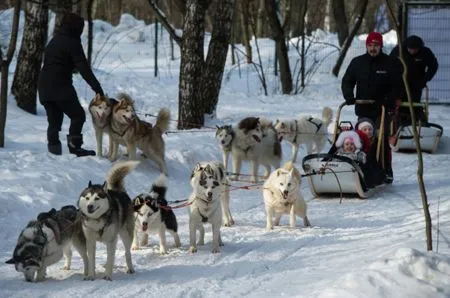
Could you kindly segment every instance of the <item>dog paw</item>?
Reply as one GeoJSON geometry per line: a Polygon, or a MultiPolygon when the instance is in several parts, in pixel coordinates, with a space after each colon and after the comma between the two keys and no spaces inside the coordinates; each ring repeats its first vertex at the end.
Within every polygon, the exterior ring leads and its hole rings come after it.
{"type": "Polygon", "coordinates": [[[189,249],[189,252],[192,253],[197,253],[197,248],[193,246],[192,245],[189,249]]]}
{"type": "Polygon", "coordinates": [[[85,281],[94,281],[95,280],[95,276],[91,276],[90,275],[86,276],[82,279],[85,281]]]}
{"type": "Polygon", "coordinates": [[[273,226],[272,225],[268,225],[267,227],[266,225],[266,229],[270,231],[271,230],[273,230],[273,226]]]}
{"type": "Polygon", "coordinates": [[[160,255],[164,255],[168,253],[167,252],[166,250],[160,250],[160,253],[159,251],[160,255]]]}
{"type": "Polygon", "coordinates": [[[70,270],[70,266],[66,265],[65,265],[60,269],[63,270],[70,270]]]}
{"type": "Polygon", "coordinates": [[[132,268],[130,269],[129,269],[125,272],[128,274],[134,274],[135,272],[136,271],[132,268]]]}
{"type": "Polygon", "coordinates": [[[212,251],[212,253],[220,253],[220,249],[218,246],[217,248],[213,248],[212,251]]]}
{"type": "Polygon", "coordinates": [[[234,181],[238,181],[239,180],[239,176],[235,175],[232,175],[230,178],[230,180],[234,181]]]}
{"type": "Polygon", "coordinates": [[[131,250],[136,251],[140,249],[140,247],[138,246],[133,246],[132,245],[131,250]]]}

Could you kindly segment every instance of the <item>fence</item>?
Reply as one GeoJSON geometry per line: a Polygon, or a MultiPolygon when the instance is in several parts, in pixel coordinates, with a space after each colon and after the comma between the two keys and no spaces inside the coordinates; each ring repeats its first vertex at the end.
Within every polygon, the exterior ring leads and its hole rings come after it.
{"type": "Polygon", "coordinates": [[[437,73],[433,79],[428,85],[430,91],[429,95],[430,99],[430,103],[441,103],[450,104],[450,53],[449,49],[450,43],[450,1],[431,2],[419,1],[405,1],[403,8],[403,22],[402,26],[403,30],[402,34],[404,38],[412,34],[420,36],[424,41],[425,45],[431,49],[436,56],[439,63],[439,68],[437,73]]]}

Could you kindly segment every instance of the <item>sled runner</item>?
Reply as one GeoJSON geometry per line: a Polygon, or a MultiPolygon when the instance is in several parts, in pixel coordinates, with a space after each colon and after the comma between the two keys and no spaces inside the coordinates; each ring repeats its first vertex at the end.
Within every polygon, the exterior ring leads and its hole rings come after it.
{"type": "MultiPolygon", "coordinates": [[[[428,89],[426,86],[425,91],[425,103],[413,103],[413,107],[416,109],[421,109],[425,116],[425,121],[418,121],[417,128],[421,150],[425,152],[434,153],[438,146],[443,133],[443,129],[440,125],[428,122],[429,117],[428,108],[428,89]]],[[[416,145],[413,133],[413,127],[409,119],[410,115],[406,115],[407,120],[401,119],[400,114],[394,122],[400,123],[400,124],[393,135],[390,139],[390,144],[393,151],[410,152],[416,152],[416,145]]],[[[409,106],[409,102],[402,102],[399,107],[408,108],[409,106]]],[[[393,126],[391,129],[394,132],[393,126]]]]}
{"type": "MultiPolygon", "coordinates": [[[[333,144],[328,153],[311,154],[304,157],[302,163],[303,169],[308,179],[312,195],[317,198],[322,197],[356,196],[362,199],[370,197],[374,192],[374,187],[382,184],[384,176],[383,163],[383,152],[382,148],[383,139],[385,110],[382,106],[381,113],[381,124],[378,133],[378,142],[372,144],[377,147],[372,151],[377,155],[369,159],[365,164],[361,164],[354,160],[348,157],[335,154],[336,150],[335,143],[340,132],[353,129],[351,122],[345,121],[341,122],[339,121],[341,110],[347,103],[342,103],[338,109],[334,131],[333,144]]],[[[374,104],[373,100],[357,100],[356,104],[374,104]]]]}

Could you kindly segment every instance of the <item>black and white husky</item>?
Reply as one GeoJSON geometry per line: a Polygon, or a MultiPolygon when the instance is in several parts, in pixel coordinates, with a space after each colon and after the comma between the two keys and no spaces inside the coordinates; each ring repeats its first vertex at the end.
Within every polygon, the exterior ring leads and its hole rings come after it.
{"type": "Polygon", "coordinates": [[[45,277],[47,267],[59,261],[64,255],[65,259],[65,264],[63,269],[70,270],[72,257],[71,244],[77,249],[84,262],[84,274],[87,275],[87,263],[86,244],[79,220],[79,214],[75,206],[66,206],[57,212],[54,208],[48,212],[40,213],[36,220],[30,221],[20,234],[12,258],[5,263],[10,264],[14,264],[17,271],[22,272],[26,281],[42,281],[45,277]]]}
{"type": "Polygon", "coordinates": [[[166,230],[173,236],[176,248],[181,246],[180,238],[177,232],[178,226],[175,214],[170,208],[165,198],[167,190],[167,177],[163,173],[154,182],[149,193],[142,193],[136,197],[133,201],[135,216],[135,223],[133,244],[132,249],[135,250],[139,249],[138,235],[143,234],[139,245],[143,246],[148,244],[148,237],[150,233],[157,233],[160,240],[160,254],[167,254],[166,243],[166,230]]]}
{"type": "Polygon", "coordinates": [[[265,177],[268,177],[271,171],[271,167],[279,168],[282,157],[282,152],[280,142],[276,132],[270,120],[252,117],[248,117],[241,120],[236,127],[228,125],[217,127],[216,134],[216,138],[220,145],[223,155],[223,163],[226,169],[228,169],[228,159],[231,152],[233,167],[232,179],[237,180],[240,174],[242,163],[244,161],[250,161],[252,165],[251,172],[253,181],[257,182],[259,165],[262,164],[265,168],[265,177]]]}
{"type": "Polygon", "coordinates": [[[131,199],[125,191],[124,184],[124,178],[130,171],[136,167],[139,162],[135,161],[128,161],[115,164],[108,173],[104,184],[93,184],[89,183],[87,188],[83,190],[77,203],[82,214],[82,229],[86,238],[87,251],[88,257],[88,272],[86,280],[95,280],[95,254],[97,241],[103,242],[106,246],[107,256],[104,279],[111,281],[118,235],[124,244],[127,273],[131,274],[134,273],[130,250],[132,245],[134,225],[133,207],[131,199]]]}
{"type": "Polygon", "coordinates": [[[205,223],[210,223],[212,226],[212,253],[216,253],[220,252],[219,246],[223,246],[220,233],[222,211],[221,202],[221,198],[223,175],[223,170],[221,177],[217,162],[210,162],[206,163],[200,163],[196,165],[192,173],[190,182],[193,190],[189,198],[190,205],[189,212],[189,224],[190,246],[189,251],[193,253],[197,252],[197,245],[203,245],[205,231],[203,225],[205,223]],[[201,234],[197,243],[196,234],[197,229],[201,234]]]}

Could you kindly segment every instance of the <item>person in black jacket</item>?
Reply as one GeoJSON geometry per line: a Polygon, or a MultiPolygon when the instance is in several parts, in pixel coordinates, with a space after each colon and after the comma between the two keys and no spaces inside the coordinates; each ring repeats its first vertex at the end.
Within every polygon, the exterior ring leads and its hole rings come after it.
{"type": "Polygon", "coordinates": [[[84,19],[76,14],[70,13],[66,13],[63,17],[59,29],[46,47],[44,53],[44,63],[39,77],[38,88],[40,101],[47,113],[48,127],[47,131],[48,151],[57,155],[62,155],[61,143],[59,139],[59,134],[63,121],[64,114],[68,116],[71,120],[67,142],[70,153],[80,156],[95,155],[95,151],[81,148],[83,141],[82,128],[86,119],[86,114],[80,103],[72,81],[72,75],[76,68],[87,83],[88,83],[94,92],[103,96],[104,94],[101,86],[90,68],[83,50],[80,38],[84,27],[84,19]]]}
{"type": "MultiPolygon", "coordinates": [[[[404,41],[403,46],[404,59],[406,64],[408,74],[407,75],[407,79],[411,94],[411,98],[414,103],[418,103],[421,101],[422,91],[425,86],[435,75],[438,69],[438,62],[433,52],[429,48],[425,46],[423,41],[419,36],[411,35],[404,41]]],[[[399,112],[402,124],[410,123],[410,113],[408,107],[401,107],[399,112]]],[[[422,108],[415,108],[416,119],[423,121],[427,121],[426,116],[422,108]]],[[[399,55],[399,47],[398,45],[391,51],[390,56],[397,58],[399,55]]],[[[403,87],[401,97],[402,101],[407,102],[406,92],[403,87]]]]}
{"type": "MultiPolygon", "coordinates": [[[[400,66],[399,61],[382,52],[383,43],[382,34],[375,32],[371,32],[366,39],[366,53],[356,57],[351,61],[342,79],[341,89],[344,97],[347,104],[354,104],[356,99],[374,100],[376,104],[355,104],[355,111],[358,118],[365,117],[370,118],[379,128],[382,104],[387,110],[387,114],[391,114],[394,110],[396,101],[399,97],[401,80],[400,66]],[[356,85],[356,94],[353,92],[356,85]]],[[[391,153],[386,128],[385,133],[384,149],[386,176],[386,183],[392,183],[393,179],[391,160],[391,153]]],[[[389,117],[386,117],[385,128],[389,127],[388,124],[390,122],[389,117]]]]}

